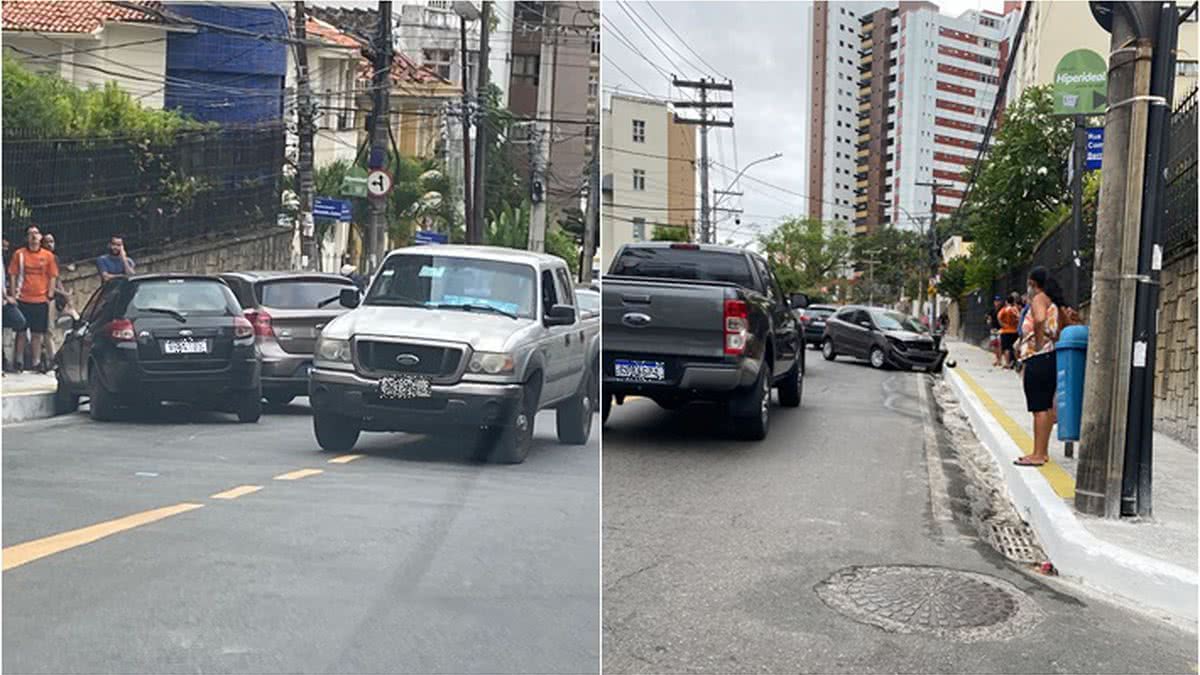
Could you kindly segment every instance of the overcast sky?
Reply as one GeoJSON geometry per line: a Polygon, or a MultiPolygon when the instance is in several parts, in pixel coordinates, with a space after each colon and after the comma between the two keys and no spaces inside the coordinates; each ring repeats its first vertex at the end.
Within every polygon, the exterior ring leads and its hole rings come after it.
{"type": "MultiPolygon", "coordinates": [[[[603,2],[602,79],[605,95],[619,91],[675,100],[695,93],[671,88],[668,77],[646,61],[653,61],[661,70],[695,79],[701,76],[732,79],[735,128],[709,131],[710,158],[726,166],[742,168],[757,159],[781,152],[784,157],[757,165],[744,174],[804,195],[807,191],[804,167],[807,157],[806,122],[810,75],[805,66],[811,37],[808,2],[720,2],[688,1],[626,2],[603,2]],[[629,42],[647,58],[638,55],[624,42],[629,42]]],[[[718,241],[723,241],[732,234],[738,242],[769,229],[783,217],[805,213],[801,198],[743,178],[739,189],[746,194],[737,202],[720,204],[744,209],[740,229],[729,214],[718,215],[718,241]]],[[[957,15],[968,9],[1002,10],[1003,0],[944,0],[937,2],[944,14],[957,15]]],[[[737,172],[716,167],[709,174],[713,189],[726,189],[737,172]]]]}

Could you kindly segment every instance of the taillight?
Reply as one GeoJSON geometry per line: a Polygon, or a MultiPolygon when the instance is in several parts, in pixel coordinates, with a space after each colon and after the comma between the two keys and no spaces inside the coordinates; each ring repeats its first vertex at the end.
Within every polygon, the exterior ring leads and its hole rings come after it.
{"type": "Polygon", "coordinates": [[[269,313],[263,310],[250,310],[246,312],[246,317],[252,326],[253,334],[258,337],[274,337],[272,322],[272,318],[269,313]]]}
{"type": "Polygon", "coordinates": [[[235,317],[233,323],[233,334],[235,339],[243,339],[251,337],[255,334],[255,328],[248,319],[241,317],[235,317]]]}
{"type": "Polygon", "coordinates": [[[740,355],[745,351],[748,329],[748,306],[746,302],[741,300],[724,300],[724,330],[725,336],[724,351],[725,355],[740,355]]]}
{"type": "Polygon", "coordinates": [[[127,319],[115,319],[108,324],[107,329],[107,333],[114,341],[121,342],[135,342],[135,335],[133,323],[127,319]]]}
{"type": "Polygon", "coordinates": [[[812,317],[806,314],[802,314],[800,317],[801,322],[806,324],[811,322],[812,321],[812,317]]]}

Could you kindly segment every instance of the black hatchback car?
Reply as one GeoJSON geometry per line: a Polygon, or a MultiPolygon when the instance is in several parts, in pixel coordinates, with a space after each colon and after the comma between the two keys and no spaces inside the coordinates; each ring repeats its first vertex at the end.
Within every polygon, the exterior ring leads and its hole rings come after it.
{"type": "Polygon", "coordinates": [[[56,358],[58,384],[57,405],[61,413],[76,410],[81,394],[88,397],[93,420],[112,420],[123,407],[152,407],[163,401],[180,401],[236,413],[240,422],[257,422],[262,413],[260,363],[253,327],[229,287],[217,277],[182,274],[150,274],[110,280],[93,294],[77,321],[64,317],[66,336],[56,358]]]}
{"type": "Polygon", "coordinates": [[[908,370],[939,372],[947,352],[938,347],[933,338],[919,322],[907,315],[887,309],[858,306],[848,306],[840,309],[827,319],[822,344],[822,354],[830,362],[840,355],[866,359],[877,369],[892,367],[908,370]]]}
{"type": "Polygon", "coordinates": [[[813,345],[818,346],[822,343],[827,319],[838,310],[838,306],[818,304],[795,310],[803,330],[804,346],[813,345]]]}

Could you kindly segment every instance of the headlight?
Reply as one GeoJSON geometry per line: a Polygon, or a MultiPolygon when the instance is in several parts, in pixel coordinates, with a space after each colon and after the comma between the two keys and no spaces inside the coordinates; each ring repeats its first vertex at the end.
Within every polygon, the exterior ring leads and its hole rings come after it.
{"type": "Polygon", "coordinates": [[[468,366],[469,371],[473,373],[482,373],[492,375],[501,375],[512,374],[514,370],[514,360],[510,354],[504,353],[474,352],[468,366]]]}
{"type": "Polygon", "coordinates": [[[316,351],[316,359],[326,361],[348,363],[352,362],[350,343],[348,340],[335,339],[322,337],[318,341],[316,351]]]}

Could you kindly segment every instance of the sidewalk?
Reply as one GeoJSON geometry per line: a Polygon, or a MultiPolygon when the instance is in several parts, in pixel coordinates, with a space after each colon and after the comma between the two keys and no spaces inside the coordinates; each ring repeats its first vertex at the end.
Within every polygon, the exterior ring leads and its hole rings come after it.
{"type": "Polygon", "coordinates": [[[1114,521],[1078,514],[1074,507],[1076,459],[1065,457],[1065,443],[1057,441],[1057,429],[1052,433],[1050,447],[1051,462],[1039,469],[1013,466],[1015,457],[1032,452],[1032,417],[1026,410],[1021,380],[1011,371],[991,367],[992,354],[969,343],[949,341],[950,358],[957,361],[957,368],[945,368],[946,377],[955,390],[979,438],[995,457],[1018,509],[1035,530],[1059,573],[1147,606],[1193,620],[1197,617],[1198,485],[1197,451],[1158,433],[1154,433],[1153,518],[1114,521]]]}
{"type": "Polygon", "coordinates": [[[23,373],[21,374],[5,374],[0,381],[0,407],[2,414],[0,421],[5,424],[52,417],[55,413],[54,396],[57,387],[55,377],[51,374],[23,373]]]}

